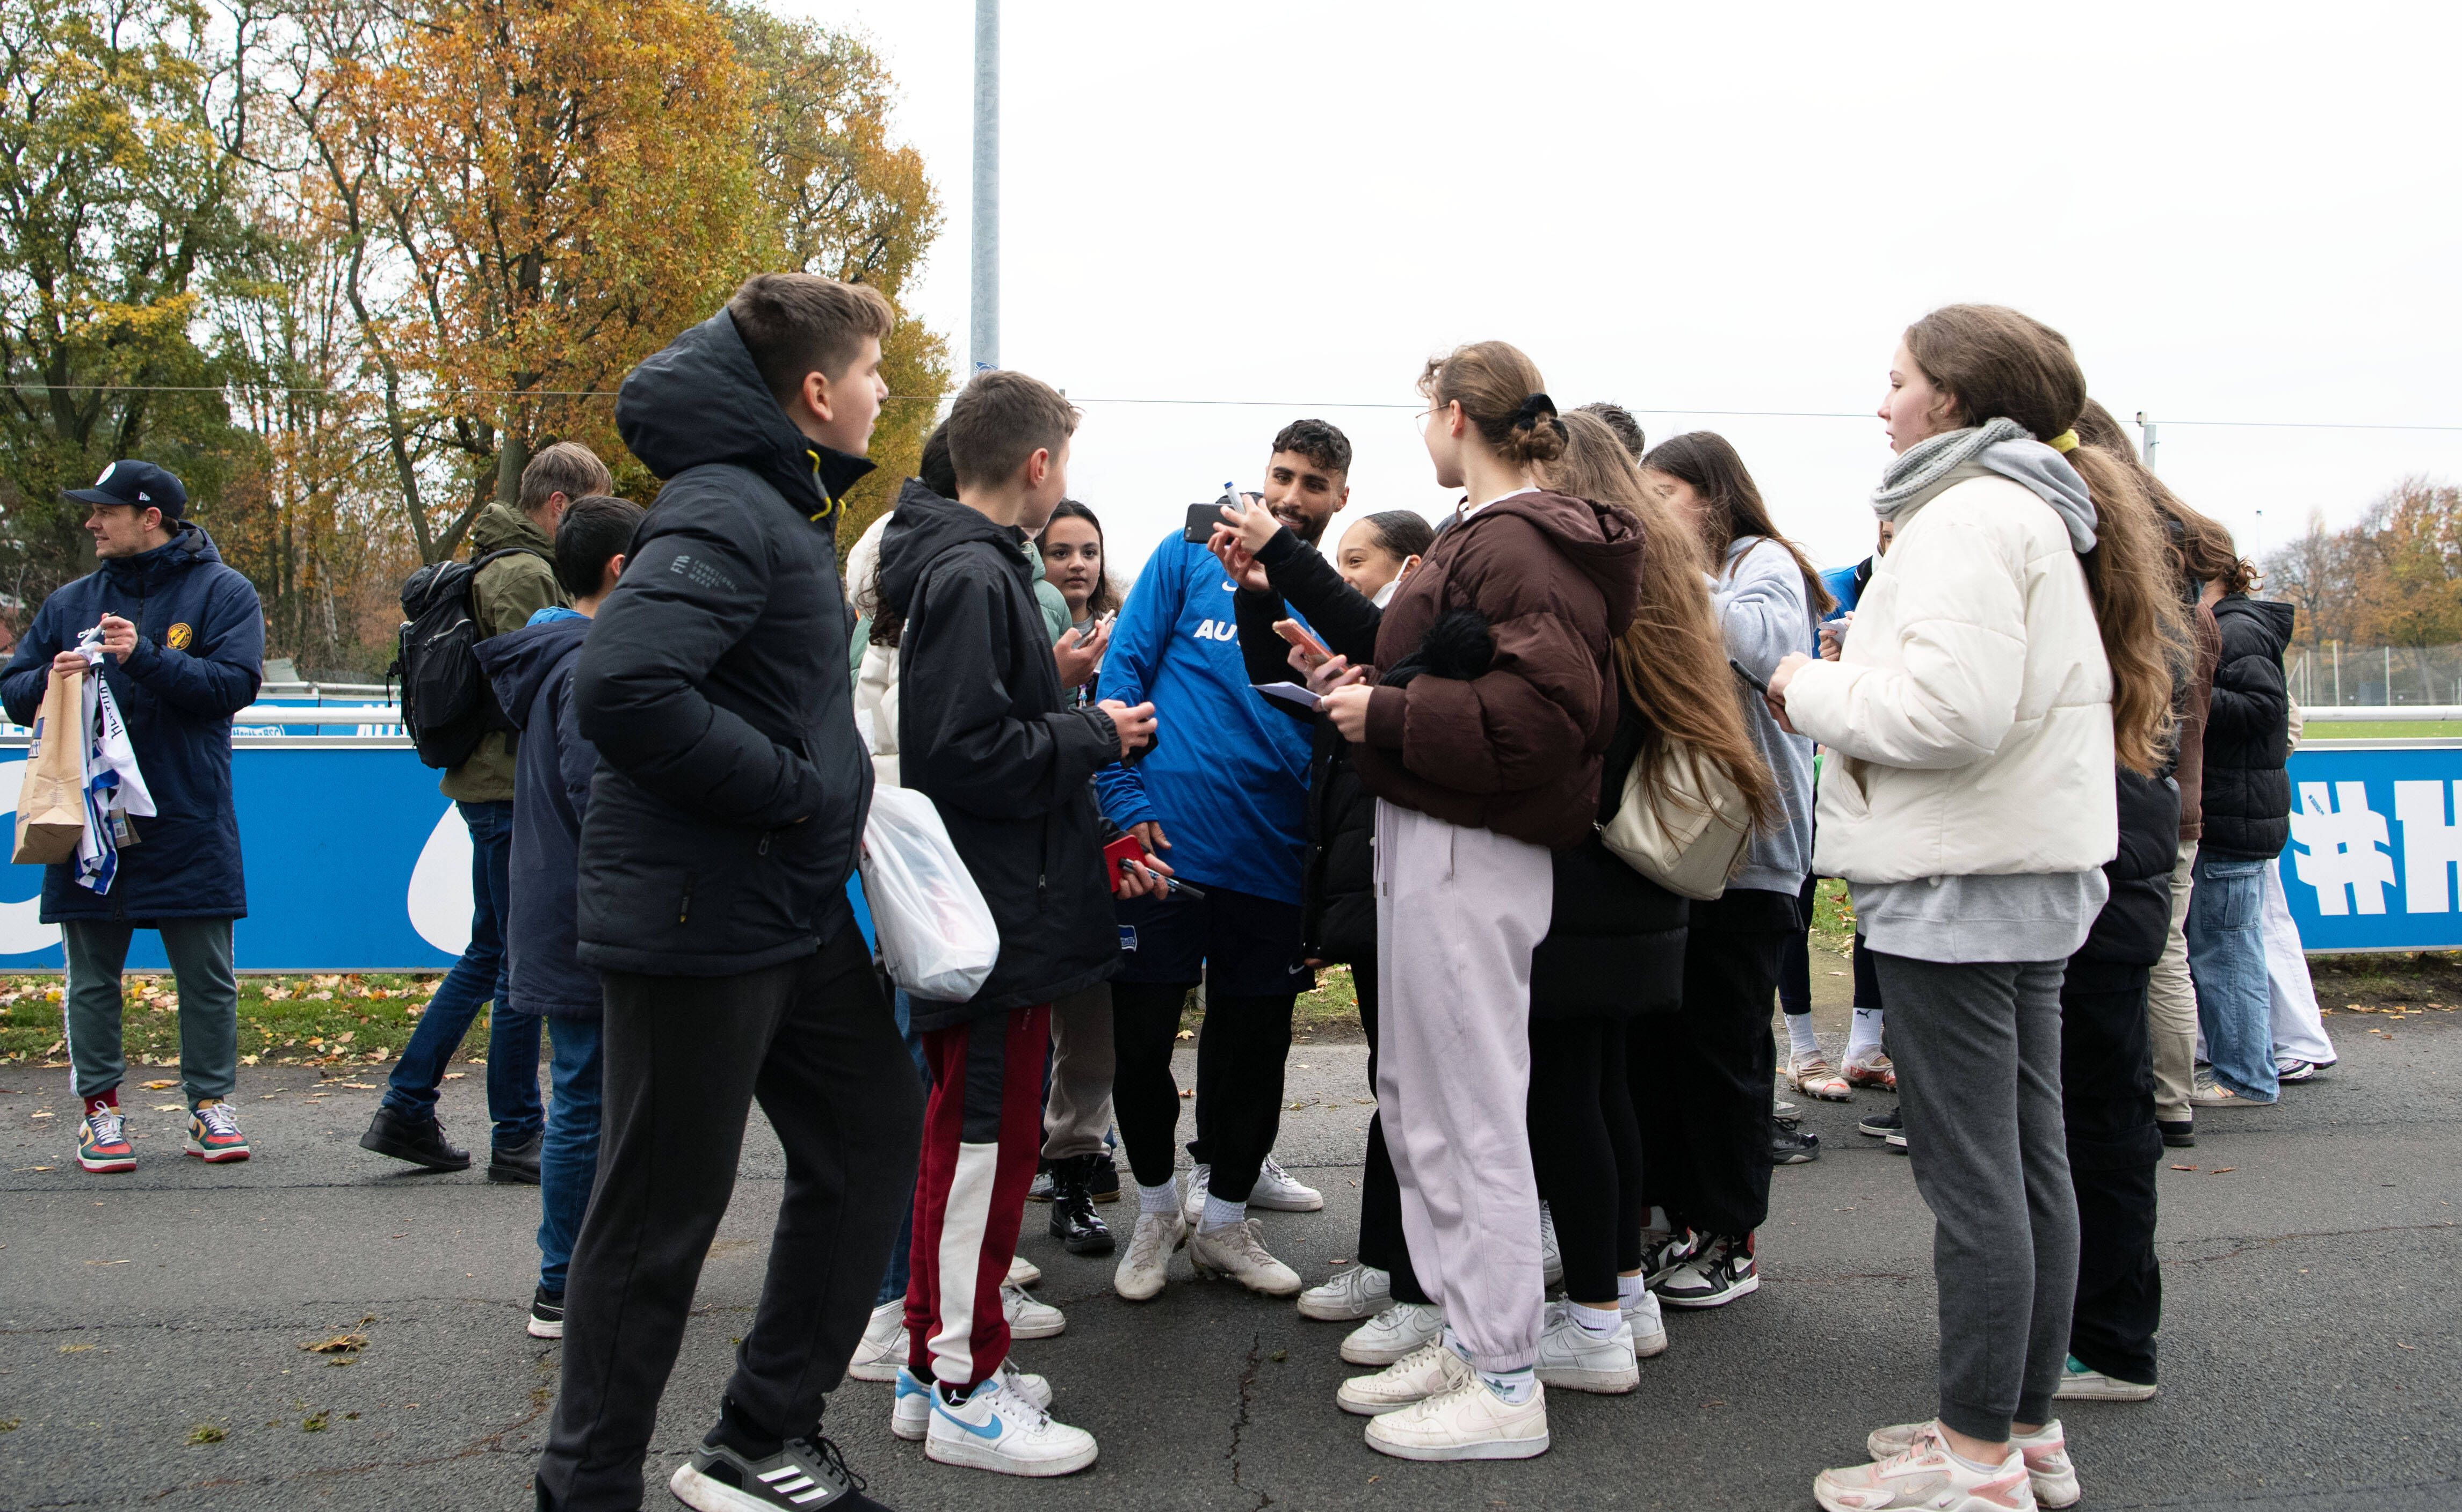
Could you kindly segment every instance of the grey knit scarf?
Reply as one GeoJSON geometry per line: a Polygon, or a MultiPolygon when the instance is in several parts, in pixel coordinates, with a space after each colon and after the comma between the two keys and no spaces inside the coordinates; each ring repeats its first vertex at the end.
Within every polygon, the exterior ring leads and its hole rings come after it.
{"type": "Polygon", "coordinates": [[[1878,517],[1892,522],[1913,506],[1930,498],[1959,469],[1971,464],[2019,483],[2044,500],[2062,519],[2074,551],[2084,554],[2096,549],[2098,517],[2085,483],[2062,454],[2036,439],[2018,421],[1998,416],[1982,425],[1945,432],[1916,443],[1895,459],[1870,500],[1878,517]]]}

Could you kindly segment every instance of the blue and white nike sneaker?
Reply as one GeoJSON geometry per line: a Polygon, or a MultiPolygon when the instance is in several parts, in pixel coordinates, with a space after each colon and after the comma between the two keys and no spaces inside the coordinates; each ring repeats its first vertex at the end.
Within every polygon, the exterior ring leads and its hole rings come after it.
{"type": "MultiPolygon", "coordinates": [[[[891,1426],[892,1435],[907,1442],[925,1440],[932,1413],[933,1382],[916,1376],[911,1369],[900,1368],[896,1376],[891,1426]]],[[[1038,1407],[1047,1411],[1053,1398],[1051,1388],[1043,1375],[1018,1371],[1011,1360],[1004,1360],[994,1376],[1038,1407]]]]}
{"type": "Polygon", "coordinates": [[[1017,1476],[1054,1477],[1073,1473],[1095,1462],[1097,1443],[1089,1432],[1054,1421],[1046,1410],[997,1374],[980,1383],[968,1396],[953,1405],[937,1386],[931,1389],[930,1418],[925,1439],[925,1456],[936,1461],[1017,1476]]]}

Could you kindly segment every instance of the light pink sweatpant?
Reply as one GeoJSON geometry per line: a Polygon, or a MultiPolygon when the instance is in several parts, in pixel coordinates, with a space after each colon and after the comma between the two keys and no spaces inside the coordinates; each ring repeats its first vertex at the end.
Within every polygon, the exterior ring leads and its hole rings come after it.
{"type": "Polygon", "coordinates": [[[1552,909],[1552,857],[1548,850],[1483,830],[1461,828],[1380,800],[1377,805],[1375,868],[1380,984],[1378,1107],[1400,1190],[1402,1222],[1417,1278],[1475,1366],[1493,1372],[1518,1371],[1534,1365],[1544,1309],[1539,1205],[1527,1132],[1529,988],[1533,949],[1548,931],[1552,909]]]}

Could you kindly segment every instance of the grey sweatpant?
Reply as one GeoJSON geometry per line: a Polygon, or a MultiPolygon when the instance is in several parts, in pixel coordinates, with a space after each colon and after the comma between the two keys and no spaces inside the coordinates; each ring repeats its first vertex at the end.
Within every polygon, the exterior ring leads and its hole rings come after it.
{"type": "Polygon", "coordinates": [[[2149,981],[2148,1006],[2156,1085],[2156,1118],[2168,1122],[2191,1122],[2193,1111],[2188,1101],[2192,1090],[2198,1026],[2196,995],[2189,965],[2184,927],[2191,900],[2198,840],[2180,841],[2171,880],[2171,906],[2167,945],[2149,981]]]}
{"type": "Polygon", "coordinates": [[[1398,1183],[1403,1230],[1417,1279],[1474,1366],[1501,1373],[1535,1365],[1544,1303],[1538,1197],[1527,1133],[1531,954],[1549,927],[1554,896],[1551,852],[1480,829],[1464,829],[1380,800],[1376,809],[1375,867],[1379,986],[1378,1112],[1398,1183]]]}
{"type": "MultiPolygon", "coordinates": [[[[176,980],[182,1077],[190,1109],[203,1099],[227,1099],[235,1084],[237,987],[233,967],[233,921],[228,918],[167,918],[157,926],[176,980]]],[[[66,972],[64,1017],[75,1088],[80,1097],[90,1097],[118,1087],[124,1076],[121,974],[133,933],[132,924],[103,920],[62,921],[66,972]]]]}
{"type": "Polygon", "coordinates": [[[1107,981],[1051,1003],[1052,1049],[1049,1085],[1045,1108],[1042,1159],[1048,1161],[1100,1153],[1112,1120],[1112,1091],[1115,1069],[1111,984],[1107,981]]]}
{"type": "Polygon", "coordinates": [[[2013,1421],[2038,1424],[2048,1420],[2067,1350],[2079,1253],[2079,1220],[2068,1163],[2062,1096],[2061,1003],[2065,961],[1945,963],[1873,952],[1890,1018],[1888,1029],[1914,1181],[1935,1219],[1934,1259],[1939,1318],[1939,1418],[1950,1428],[1992,1443],[2007,1440],[2013,1421]]]}

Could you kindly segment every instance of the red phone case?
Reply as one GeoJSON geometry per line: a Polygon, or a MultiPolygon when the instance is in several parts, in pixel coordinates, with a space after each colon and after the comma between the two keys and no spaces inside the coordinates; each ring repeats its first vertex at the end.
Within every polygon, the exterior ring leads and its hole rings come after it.
{"type": "Polygon", "coordinates": [[[1112,891],[1116,895],[1121,887],[1121,869],[1124,862],[1142,862],[1145,852],[1134,834],[1123,834],[1105,847],[1103,854],[1112,891]]]}

